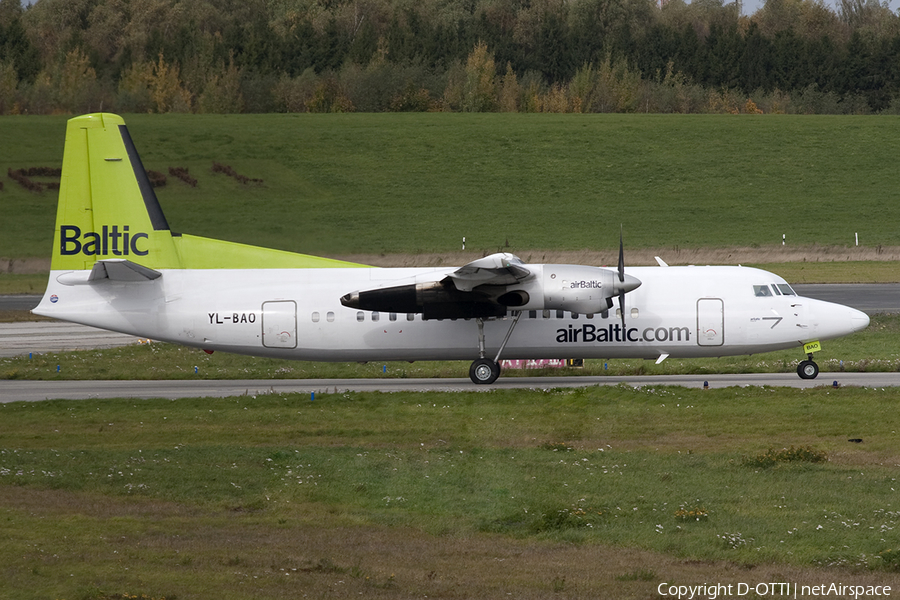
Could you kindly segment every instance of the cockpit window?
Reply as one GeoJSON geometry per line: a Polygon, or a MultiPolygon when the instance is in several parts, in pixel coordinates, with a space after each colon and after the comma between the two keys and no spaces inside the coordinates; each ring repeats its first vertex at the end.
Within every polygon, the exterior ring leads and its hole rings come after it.
{"type": "Polygon", "coordinates": [[[789,284],[777,284],[777,287],[783,295],[796,295],[796,294],[789,284]]]}
{"type": "Polygon", "coordinates": [[[753,285],[755,297],[769,297],[773,295],[768,285],[753,285]]]}

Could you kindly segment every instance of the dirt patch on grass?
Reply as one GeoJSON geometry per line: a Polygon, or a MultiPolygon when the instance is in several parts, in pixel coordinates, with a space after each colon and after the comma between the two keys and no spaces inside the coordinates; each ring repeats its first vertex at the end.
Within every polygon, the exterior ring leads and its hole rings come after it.
{"type": "MultiPolygon", "coordinates": [[[[714,265],[875,261],[887,262],[900,261],[900,246],[853,247],[809,246],[727,247],[719,248],[682,248],[678,247],[626,249],[626,264],[632,266],[657,265],[657,255],[669,265],[714,265]]],[[[429,267],[458,266],[490,254],[492,251],[464,251],[443,253],[389,254],[349,254],[330,257],[361,264],[383,267],[429,267]]],[[[507,249],[527,263],[582,264],[600,266],[616,265],[618,261],[618,250],[525,250],[507,249]]],[[[50,268],[50,258],[0,258],[0,273],[19,274],[48,273],[50,268]]]]}
{"type": "MultiPolygon", "coordinates": [[[[51,553],[62,587],[86,584],[70,574],[74,570],[92,578],[114,567],[118,575],[114,592],[127,593],[131,589],[146,589],[146,581],[153,581],[153,589],[167,595],[217,597],[221,594],[236,598],[296,598],[298,589],[310,597],[428,598],[654,598],[663,582],[691,585],[784,582],[803,586],[834,582],[846,585],[900,585],[900,574],[852,569],[689,560],[637,549],[591,544],[572,544],[477,533],[434,536],[412,528],[353,523],[353,517],[312,505],[294,507],[277,515],[191,509],[174,503],[0,485],[0,510],[11,520],[39,525],[46,539],[30,539],[13,561],[28,569],[51,553]],[[91,522],[88,543],[54,547],[53,536],[84,536],[84,529],[66,530],[73,517],[91,522]],[[189,580],[179,574],[189,568],[189,580]],[[35,554],[36,543],[44,554],[35,554]]],[[[44,569],[42,577],[53,577],[44,569]]]]}
{"type": "Polygon", "coordinates": [[[28,274],[47,273],[50,269],[50,258],[0,258],[0,274],[28,274]]]}

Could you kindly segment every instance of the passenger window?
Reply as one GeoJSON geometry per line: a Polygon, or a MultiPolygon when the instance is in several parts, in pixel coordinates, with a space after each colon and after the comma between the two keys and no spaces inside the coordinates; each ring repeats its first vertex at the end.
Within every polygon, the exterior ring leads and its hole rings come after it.
{"type": "Polygon", "coordinates": [[[373,311],[371,315],[372,321],[375,322],[379,321],[380,315],[378,311],[373,311]]]}
{"type": "Polygon", "coordinates": [[[546,310],[546,309],[542,311],[542,315],[544,319],[549,319],[551,315],[551,314],[550,310],[546,310]]]}
{"type": "Polygon", "coordinates": [[[631,318],[635,319],[638,318],[639,318],[639,309],[637,308],[632,308],[631,311],[631,318]]]}
{"type": "Polygon", "coordinates": [[[577,320],[579,316],[578,313],[571,313],[571,315],[572,319],[577,320]]]}
{"type": "Polygon", "coordinates": [[[330,311],[326,314],[326,318],[328,322],[334,322],[335,317],[335,313],[331,311],[330,311]]]}
{"type": "Polygon", "coordinates": [[[407,320],[410,321],[414,321],[416,316],[415,313],[407,313],[407,320]]]}
{"type": "Polygon", "coordinates": [[[587,319],[592,319],[594,318],[594,314],[592,313],[588,314],[586,316],[587,319]]]}
{"type": "Polygon", "coordinates": [[[771,297],[772,293],[768,285],[753,285],[755,297],[771,297]]]}
{"type": "Polygon", "coordinates": [[[392,322],[397,320],[397,314],[392,312],[392,313],[389,314],[389,320],[392,321],[392,322]]]}
{"type": "Polygon", "coordinates": [[[313,312],[311,316],[312,320],[312,322],[317,323],[319,322],[320,318],[320,314],[317,312],[313,312]]]}
{"type": "Polygon", "coordinates": [[[364,322],[365,316],[365,315],[363,311],[359,311],[358,313],[357,311],[357,321],[360,322],[364,322]]]}
{"type": "Polygon", "coordinates": [[[563,319],[564,317],[564,311],[562,310],[557,310],[556,313],[556,318],[559,319],[563,319]]]}
{"type": "Polygon", "coordinates": [[[600,314],[602,319],[608,319],[609,317],[609,310],[603,310],[600,314]]]}
{"type": "Polygon", "coordinates": [[[536,319],[537,317],[537,311],[535,310],[530,310],[528,314],[528,318],[531,319],[536,319]]]}

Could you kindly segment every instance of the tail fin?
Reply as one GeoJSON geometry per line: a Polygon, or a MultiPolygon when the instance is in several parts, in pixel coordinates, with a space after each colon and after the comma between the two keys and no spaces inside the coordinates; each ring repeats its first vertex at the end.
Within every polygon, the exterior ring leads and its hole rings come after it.
{"type": "Polygon", "coordinates": [[[92,114],[71,119],[68,123],[51,267],[54,271],[91,269],[96,261],[110,259],[127,259],[151,268],[178,268],[180,263],[169,227],[122,117],[110,114],[92,114]]]}
{"type": "Polygon", "coordinates": [[[352,263],[246,245],[172,233],[122,117],[113,114],[99,113],[73,118],[68,122],[51,267],[52,271],[72,271],[91,270],[98,261],[126,261],[150,269],[291,268],[360,267],[352,263]]]}

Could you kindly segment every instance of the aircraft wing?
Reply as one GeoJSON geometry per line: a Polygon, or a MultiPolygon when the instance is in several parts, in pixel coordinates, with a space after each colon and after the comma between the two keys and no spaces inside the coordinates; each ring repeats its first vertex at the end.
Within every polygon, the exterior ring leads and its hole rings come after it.
{"type": "Polygon", "coordinates": [[[453,272],[448,275],[457,290],[465,292],[470,292],[479,285],[510,285],[522,282],[532,276],[532,272],[523,266],[524,264],[517,256],[507,253],[498,253],[471,262],[453,272]]]}
{"type": "Polygon", "coordinates": [[[524,303],[519,296],[507,297],[502,296],[507,287],[533,279],[533,274],[518,257],[507,253],[498,253],[471,262],[449,273],[438,280],[408,282],[349,293],[340,298],[343,305],[364,310],[403,313],[422,313],[425,319],[503,317],[511,306],[524,303]]]}
{"type": "Polygon", "coordinates": [[[611,269],[578,265],[526,265],[515,255],[504,253],[497,253],[471,262],[434,280],[397,282],[386,286],[352,292],[343,296],[340,302],[345,306],[363,310],[399,313],[422,313],[425,319],[503,317],[511,310],[556,309],[588,314],[598,313],[611,307],[613,297],[631,291],[641,284],[636,278],[623,274],[621,282],[611,269]]]}

